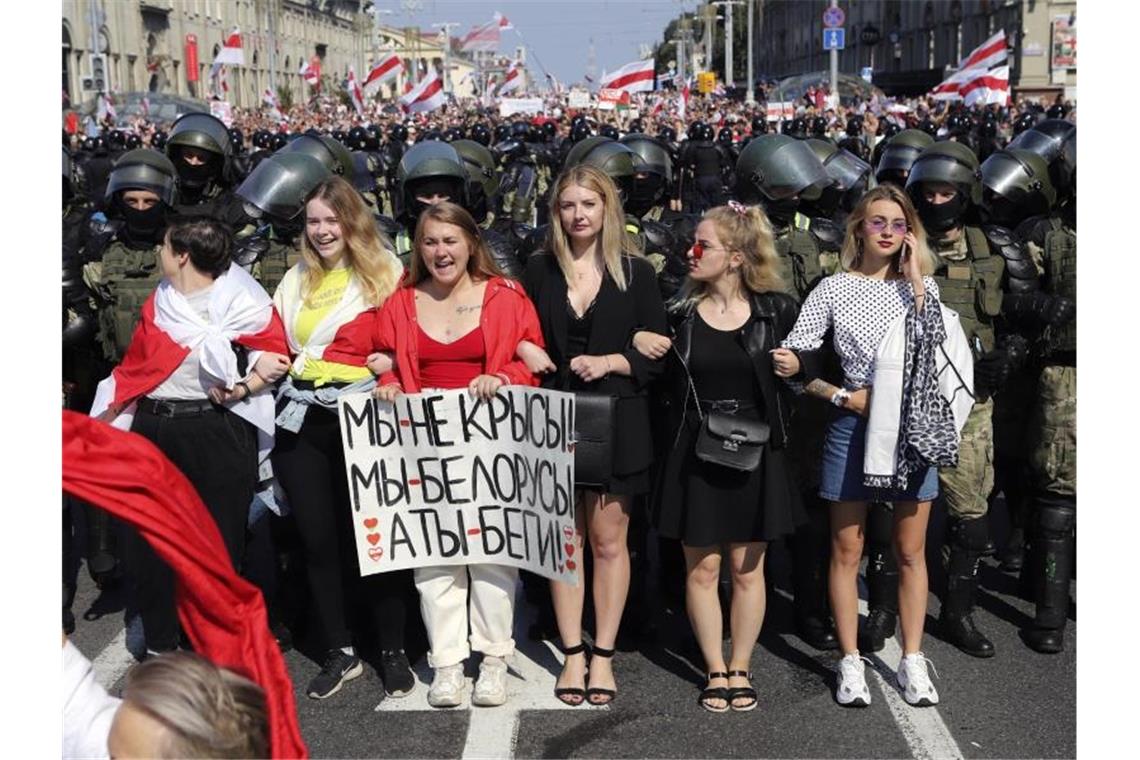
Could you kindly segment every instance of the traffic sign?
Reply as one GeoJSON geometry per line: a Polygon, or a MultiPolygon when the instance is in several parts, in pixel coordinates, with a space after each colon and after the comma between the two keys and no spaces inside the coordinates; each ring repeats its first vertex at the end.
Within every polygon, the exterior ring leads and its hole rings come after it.
{"type": "Polygon", "coordinates": [[[825,27],[832,28],[842,27],[845,22],[845,13],[842,8],[836,7],[828,7],[823,14],[823,22],[825,27]]]}
{"type": "Polygon", "coordinates": [[[823,50],[841,50],[845,48],[845,28],[829,28],[823,30],[823,50]]]}

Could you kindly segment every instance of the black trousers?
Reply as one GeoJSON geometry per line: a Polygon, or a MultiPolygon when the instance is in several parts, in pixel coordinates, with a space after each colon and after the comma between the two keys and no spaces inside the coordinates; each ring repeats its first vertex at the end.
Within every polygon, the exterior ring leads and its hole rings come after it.
{"type": "MultiPolygon", "coordinates": [[[[257,444],[255,427],[240,417],[218,407],[190,416],[166,417],[138,410],[131,429],[153,442],[193,484],[219,529],[231,562],[236,567],[240,566],[249,507],[257,484],[257,444]]],[[[127,530],[125,558],[132,591],[143,622],[147,648],[158,652],[174,650],[179,642],[179,626],[175,606],[173,572],[134,529],[127,530]]]]}
{"type": "Polygon", "coordinates": [[[312,605],[328,649],[341,648],[353,644],[347,621],[348,598],[358,600],[372,618],[384,650],[403,649],[406,617],[405,599],[411,587],[412,575],[410,569],[362,577],[359,572],[339,422],[334,412],[315,406],[309,409],[301,428],[296,434],[277,428],[272,458],[275,475],[285,491],[301,538],[312,605]]]}

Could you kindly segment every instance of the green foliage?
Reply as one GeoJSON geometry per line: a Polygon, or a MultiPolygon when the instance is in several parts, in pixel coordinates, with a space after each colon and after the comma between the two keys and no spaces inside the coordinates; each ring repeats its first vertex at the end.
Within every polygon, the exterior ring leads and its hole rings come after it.
{"type": "Polygon", "coordinates": [[[280,110],[285,112],[292,108],[294,104],[292,91],[283,84],[279,84],[276,89],[277,98],[280,110]]]}

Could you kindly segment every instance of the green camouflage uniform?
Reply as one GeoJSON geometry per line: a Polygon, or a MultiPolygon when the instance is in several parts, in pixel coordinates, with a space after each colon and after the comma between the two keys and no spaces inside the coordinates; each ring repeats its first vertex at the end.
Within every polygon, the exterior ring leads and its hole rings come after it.
{"type": "Polygon", "coordinates": [[[162,276],[158,261],[161,245],[146,249],[132,249],[117,239],[108,245],[99,261],[89,263],[84,266],[84,280],[94,296],[94,305],[98,314],[98,338],[105,360],[115,365],[122,359],[140,316],[142,306],[158,284],[162,276]]]}

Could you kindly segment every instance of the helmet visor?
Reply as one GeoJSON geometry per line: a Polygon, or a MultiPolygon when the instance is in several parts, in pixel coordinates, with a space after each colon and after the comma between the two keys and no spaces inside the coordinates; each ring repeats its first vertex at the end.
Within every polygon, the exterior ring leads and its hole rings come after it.
{"type": "Polygon", "coordinates": [[[297,153],[273,155],[260,162],[236,190],[236,194],[244,201],[256,207],[271,216],[281,220],[293,219],[302,209],[307,196],[320,182],[334,175],[318,160],[308,155],[297,153]]]}
{"type": "Polygon", "coordinates": [[[871,168],[869,164],[845,149],[840,149],[834,153],[823,163],[828,176],[835,180],[840,190],[845,192],[855,186],[870,173],[871,168]]]}

